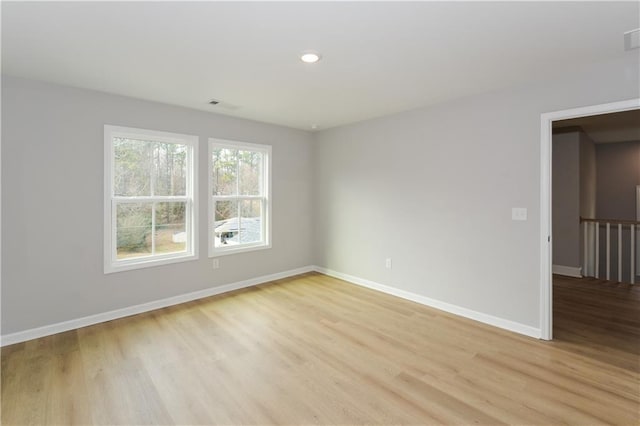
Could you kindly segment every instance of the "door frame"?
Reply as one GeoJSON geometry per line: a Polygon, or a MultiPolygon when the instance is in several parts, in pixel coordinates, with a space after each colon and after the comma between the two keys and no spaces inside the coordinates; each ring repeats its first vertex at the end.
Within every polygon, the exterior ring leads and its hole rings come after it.
{"type": "Polygon", "coordinates": [[[541,114],[541,166],[540,203],[540,322],[541,340],[552,340],[553,336],[552,273],[552,198],[551,184],[552,180],[552,159],[551,155],[552,131],[552,122],[567,119],[640,109],[640,97],[628,100],[556,111],[541,114]]]}
{"type": "MultiPolygon", "coordinates": [[[[636,252],[636,268],[635,272],[636,278],[640,275],[640,236],[638,233],[640,226],[638,226],[635,231],[636,233],[636,240],[635,238],[636,246],[635,248],[636,252]]],[[[640,185],[636,185],[636,220],[640,222],[640,185]]]]}

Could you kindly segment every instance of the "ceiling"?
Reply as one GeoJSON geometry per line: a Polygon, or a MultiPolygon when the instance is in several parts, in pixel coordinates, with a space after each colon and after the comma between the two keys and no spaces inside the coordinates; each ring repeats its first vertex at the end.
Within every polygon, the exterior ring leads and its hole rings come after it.
{"type": "Polygon", "coordinates": [[[546,77],[626,55],[639,55],[639,50],[624,52],[623,32],[640,27],[640,2],[519,2],[515,3],[411,2],[98,2],[2,2],[2,73],[145,99],[308,130],[315,124],[319,130],[428,105],[546,77]],[[316,65],[303,64],[297,54],[310,48],[319,51],[323,57],[316,65]],[[217,107],[207,104],[212,98],[222,101],[217,107]]]}
{"type": "Polygon", "coordinates": [[[612,143],[632,141],[640,141],[640,109],[635,110],[582,117],[554,122],[553,127],[554,133],[572,130],[578,128],[585,132],[596,143],[612,143]]]}

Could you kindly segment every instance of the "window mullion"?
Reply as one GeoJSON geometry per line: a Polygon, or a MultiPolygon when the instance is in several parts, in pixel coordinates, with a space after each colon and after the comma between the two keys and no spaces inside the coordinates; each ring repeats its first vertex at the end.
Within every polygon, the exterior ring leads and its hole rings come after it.
{"type": "Polygon", "coordinates": [[[111,258],[112,262],[117,261],[117,210],[118,204],[116,200],[112,200],[111,205],[111,232],[112,236],[111,253],[111,258]]]}
{"type": "Polygon", "coordinates": [[[193,251],[194,247],[193,239],[191,233],[192,235],[192,224],[193,220],[186,220],[192,217],[192,205],[191,201],[186,201],[185,206],[185,224],[186,240],[185,247],[187,251],[193,251]]]}
{"type": "Polygon", "coordinates": [[[142,196],[138,197],[113,197],[113,199],[121,203],[130,203],[153,202],[183,202],[187,201],[191,198],[187,196],[142,196]]]}
{"type": "Polygon", "coordinates": [[[109,159],[110,163],[109,167],[110,171],[110,187],[109,191],[111,199],[111,248],[110,252],[111,260],[111,264],[117,260],[117,203],[115,200],[115,158],[115,151],[114,138],[110,134],[109,139],[110,150],[109,148],[109,159]]]}
{"type": "Polygon", "coordinates": [[[216,195],[212,196],[213,199],[219,201],[224,201],[245,200],[260,200],[267,197],[265,197],[260,195],[251,195],[235,196],[237,195],[223,196],[216,195]]]}
{"type": "Polygon", "coordinates": [[[261,157],[262,161],[260,161],[259,178],[259,187],[260,195],[264,195],[264,166],[265,154],[263,153],[262,152],[261,157]]]}
{"type": "Polygon", "coordinates": [[[198,179],[197,178],[192,171],[196,169],[193,156],[193,148],[187,150],[186,159],[186,171],[187,175],[185,176],[186,182],[186,191],[185,195],[190,196],[190,198],[186,200],[185,209],[185,215],[186,249],[193,252],[195,248],[192,228],[194,220],[192,201],[195,196],[194,183],[195,185],[194,179],[198,179]]]}
{"type": "Polygon", "coordinates": [[[155,233],[156,221],[156,202],[152,202],[152,211],[151,238],[151,254],[155,256],[155,239],[156,231],[155,233]]]}
{"type": "Polygon", "coordinates": [[[238,196],[240,195],[240,174],[239,161],[239,150],[236,150],[236,190],[235,195],[238,196]]]}
{"type": "Polygon", "coordinates": [[[242,228],[242,219],[241,202],[240,198],[238,198],[236,207],[238,222],[238,244],[242,246],[242,233],[243,235],[242,228]]]}
{"type": "Polygon", "coordinates": [[[149,160],[149,164],[150,188],[150,195],[152,198],[155,194],[155,170],[153,166],[154,162],[154,153],[155,149],[153,147],[151,150],[151,155],[149,160]]]}
{"type": "Polygon", "coordinates": [[[241,206],[239,197],[240,195],[240,150],[236,150],[236,211],[237,215],[238,237],[238,245],[242,245],[242,226],[241,221],[242,223],[241,216],[242,218],[241,210],[241,206]]]}

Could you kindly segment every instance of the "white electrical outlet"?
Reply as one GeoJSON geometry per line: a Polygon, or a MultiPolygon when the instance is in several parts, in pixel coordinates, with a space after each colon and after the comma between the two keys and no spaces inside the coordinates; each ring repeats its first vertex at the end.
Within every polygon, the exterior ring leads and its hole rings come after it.
{"type": "Polygon", "coordinates": [[[219,267],[219,259],[213,259],[212,264],[213,269],[218,269],[219,267]]]}
{"type": "Polygon", "coordinates": [[[390,258],[386,258],[385,262],[385,266],[387,269],[391,269],[392,267],[392,259],[390,258]]]}

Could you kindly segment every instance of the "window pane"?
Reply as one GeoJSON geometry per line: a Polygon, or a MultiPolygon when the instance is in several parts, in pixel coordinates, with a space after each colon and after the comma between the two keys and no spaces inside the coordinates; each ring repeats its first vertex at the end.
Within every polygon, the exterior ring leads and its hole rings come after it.
{"type": "Polygon", "coordinates": [[[214,240],[215,247],[224,247],[238,244],[238,226],[237,201],[216,201],[215,204],[214,240]]]}
{"type": "Polygon", "coordinates": [[[241,215],[240,224],[240,243],[243,244],[254,243],[262,241],[261,211],[262,202],[259,200],[242,200],[240,203],[240,211],[241,215]]]}
{"type": "Polygon", "coordinates": [[[238,151],[239,171],[240,195],[261,195],[261,190],[262,184],[261,180],[262,174],[263,155],[261,152],[249,151],[238,151]]]}
{"type": "Polygon", "coordinates": [[[213,180],[213,195],[236,195],[237,189],[237,168],[238,164],[237,159],[237,150],[224,148],[216,148],[212,154],[213,168],[211,177],[213,180]]]}
{"type": "Polygon", "coordinates": [[[114,154],[114,196],[146,196],[150,195],[151,170],[150,168],[153,149],[153,143],[147,141],[118,138],[113,138],[114,154]]]}
{"type": "Polygon", "coordinates": [[[117,259],[132,258],[150,255],[152,247],[152,239],[151,235],[152,221],[152,203],[122,203],[117,205],[116,217],[117,221],[117,259]]]}
{"type": "Polygon", "coordinates": [[[156,142],[154,145],[153,155],[154,179],[154,195],[167,196],[181,196],[186,194],[187,152],[187,146],[173,143],[164,143],[156,142]]]}
{"type": "Polygon", "coordinates": [[[186,202],[161,202],[156,204],[155,223],[156,223],[155,234],[155,254],[160,254],[180,252],[186,251],[187,243],[187,238],[185,222],[186,206],[186,202]]]}

